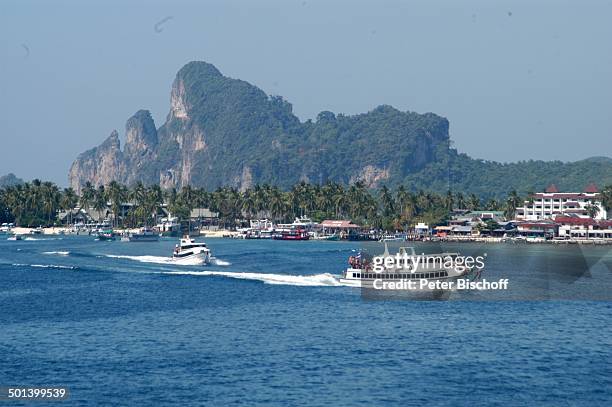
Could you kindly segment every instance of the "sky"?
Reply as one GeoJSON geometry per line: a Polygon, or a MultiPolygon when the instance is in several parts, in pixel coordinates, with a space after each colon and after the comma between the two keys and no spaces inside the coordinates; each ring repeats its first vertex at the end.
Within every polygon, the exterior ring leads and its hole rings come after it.
{"type": "Polygon", "coordinates": [[[11,172],[27,180],[39,178],[66,186],[68,169],[78,154],[99,144],[116,128],[124,138],[126,120],[139,109],[150,109],[158,128],[168,115],[171,84],[177,71],[191,59],[213,63],[224,75],[249,81],[271,95],[281,95],[293,104],[294,113],[302,120],[313,118],[323,109],[350,115],[365,112],[385,103],[404,111],[432,112],[448,118],[454,147],[472,157],[507,162],[530,159],[573,161],[593,156],[612,156],[612,0],[518,0],[514,1],[464,0],[341,0],[95,1],[51,1],[5,0],[0,3],[0,175],[11,172]]]}

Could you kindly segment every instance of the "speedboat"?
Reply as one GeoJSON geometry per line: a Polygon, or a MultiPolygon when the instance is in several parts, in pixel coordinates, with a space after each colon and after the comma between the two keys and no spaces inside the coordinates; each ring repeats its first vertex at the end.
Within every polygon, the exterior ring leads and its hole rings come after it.
{"type": "Polygon", "coordinates": [[[179,264],[206,264],[210,263],[211,257],[211,253],[206,244],[202,242],[197,242],[192,238],[185,235],[175,247],[172,258],[179,264]]]}
{"type": "Polygon", "coordinates": [[[23,240],[23,237],[20,235],[16,235],[16,234],[8,237],[7,240],[12,241],[18,241],[23,240]]]}

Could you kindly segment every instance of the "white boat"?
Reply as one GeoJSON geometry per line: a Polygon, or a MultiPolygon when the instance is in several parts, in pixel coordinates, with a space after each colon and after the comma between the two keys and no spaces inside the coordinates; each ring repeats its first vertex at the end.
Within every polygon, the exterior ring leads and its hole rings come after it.
{"type": "Polygon", "coordinates": [[[159,235],[149,228],[142,228],[139,232],[135,233],[130,233],[122,236],[120,241],[137,242],[154,242],[159,240],[159,235]]]}
{"type": "Polygon", "coordinates": [[[11,233],[12,229],[14,226],[14,224],[12,223],[3,223],[0,227],[0,234],[7,234],[11,233]]]}
{"type": "Polygon", "coordinates": [[[39,226],[39,227],[30,230],[30,234],[35,235],[39,235],[44,233],[43,228],[39,226]]]}
{"type": "Polygon", "coordinates": [[[250,220],[250,228],[238,229],[239,232],[241,232],[240,237],[247,239],[272,239],[275,229],[273,222],[267,219],[260,219],[256,220],[250,220]]]}
{"type": "Polygon", "coordinates": [[[380,240],[380,241],[384,242],[399,241],[406,241],[407,237],[405,233],[397,233],[399,234],[383,235],[380,240]]]}
{"type": "Polygon", "coordinates": [[[472,268],[461,266],[447,266],[451,263],[456,264],[454,260],[460,253],[445,253],[416,255],[413,247],[400,247],[398,255],[390,255],[385,244],[385,252],[377,257],[383,257],[382,265],[386,258],[390,257],[394,259],[401,258],[409,262],[397,264],[393,261],[394,267],[386,268],[380,272],[376,272],[373,266],[372,258],[363,252],[349,258],[350,267],[343,271],[339,281],[345,284],[366,288],[375,288],[374,282],[395,281],[425,280],[436,282],[454,281],[460,278],[464,278],[472,272],[472,268]]]}
{"type": "Polygon", "coordinates": [[[23,237],[20,235],[12,235],[8,237],[7,240],[12,241],[18,241],[23,240],[23,237]]]}
{"type": "Polygon", "coordinates": [[[180,230],[181,226],[179,221],[177,217],[170,217],[168,218],[162,218],[159,224],[154,228],[159,232],[161,236],[173,236],[178,237],[180,234],[180,230]]]}
{"type": "Polygon", "coordinates": [[[192,238],[188,236],[184,236],[180,241],[180,243],[176,245],[172,256],[176,263],[183,264],[188,264],[192,265],[197,264],[209,264],[211,259],[211,253],[205,242],[197,242],[192,238]]]}

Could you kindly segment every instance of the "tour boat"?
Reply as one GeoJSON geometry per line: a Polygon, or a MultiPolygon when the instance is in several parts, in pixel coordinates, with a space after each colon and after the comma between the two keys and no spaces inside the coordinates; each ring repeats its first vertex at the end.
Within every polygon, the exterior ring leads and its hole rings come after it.
{"type": "Polygon", "coordinates": [[[159,240],[159,235],[149,228],[145,228],[140,229],[139,233],[132,233],[126,234],[121,237],[121,241],[138,242],[153,242],[159,240]]]}
{"type": "Polygon", "coordinates": [[[210,263],[211,257],[211,253],[206,244],[202,242],[197,242],[192,238],[188,236],[184,236],[178,245],[176,245],[172,257],[177,263],[194,264],[206,264],[210,263]]]}
{"type": "MultiPolygon", "coordinates": [[[[419,281],[423,279],[430,281],[454,281],[460,278],[468,276],[472,272],[473,268],[457,266],[454,260],[460,253],[445,253],[416,255],[413,247],[400,247],[398,255],[403,259],[409,258],[408,264],[393,262],[393,267],[385,268],[380,272],[375,272],[372,257],[363,252],[349,258],[349,267],[343,271],[339,281],[346,284],[367,288],[374,288],[375,280],[386,281],[407,281],[414,280],[419,281]],[[455,266],[449,267],[439,259],[453,259],[452,264],[455,266]],[[413,259],[420,258],[416,264],[413,259]]],[[[395,260],[398,256],[389,254],[385,243],[385,252],[378,256],[384,259],[391,257],[395,260]]]]}
{"type": "Polygon", "coordinates": [[[309,240],[309,234],[305,229],[297,228],[295,229],[286,229],[277,231],[273,236],[274,241],[275,240],[309,240]]]}

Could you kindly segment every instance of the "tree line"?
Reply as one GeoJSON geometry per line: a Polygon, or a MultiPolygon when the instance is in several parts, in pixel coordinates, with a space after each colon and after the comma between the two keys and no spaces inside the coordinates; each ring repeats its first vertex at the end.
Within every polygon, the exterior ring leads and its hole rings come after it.
{"type": "MultiPolygon", "coordinates": [[[[109,210],[114,226],[132,227],[153,224],[163,204],[172,215],[187,220],[194,208],[207,208],[218,214],[219,222],[226,227],[235,227],[240,220],[268,217],[278,222],[291,221],[294,217],[307,215],[316,221],[327,219],[343,219],[374,228],[389,230],[403,230],[421,221],[433,225],[440,224],[448,220],[452,211],[457,209],[503,211],[507,218],[514,218],[516,209],[528,198],[519,196],[516,191],[510,191],[504,200],[489,199],[484,201],[474,194],[465,195],[461,192],[441,194],[425,191],[411,191],[402,186],[392,190],[385,186],[375,189],[368,189],[361,181],[348,186],[332,182],[321,185],[300,182],[287,191],[268,184],[259,185],[240,191],[231,187],[223,187],[211,192],[203,189],[186,186],[178,190],[174,189],[162,190],[159,185],[146,186],[139,182],[129,187],[113,181],[105,186],[95,186],[88,182],[83,187],[79,196],[72,188],[61,189],[55,183],[36,180],[31,182],[0,189],[0,221],[29,227],[58,224],[57,215],[60,210],[67,211],[77,207],[94,210],[102,220],[109,210]]],[[[612,184],[602,191],[603,204],[609,211],[612,206],[612,184]]]]}

